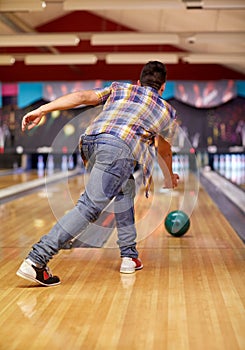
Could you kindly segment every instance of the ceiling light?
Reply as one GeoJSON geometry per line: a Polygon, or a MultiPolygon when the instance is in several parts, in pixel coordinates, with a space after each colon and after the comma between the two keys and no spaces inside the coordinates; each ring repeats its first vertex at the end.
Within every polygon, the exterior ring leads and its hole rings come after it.
{"type": "Polygon", "coordinates": [[[126,33],[111,33],[95,34],[91,36],[91,44],[94,45],[152,45],[157,44],[155,45],[168,44],[179,44],[179,37],[177,34],[153,33],[134,33],[130,32],[130,33],[124,32],[126,33]]]}
{"type": "Polygon", "coordinates": [[[219,64],[240,63],[244,63],[245,61],[245,54],[188,54],[187,56],[183,56],[182,59],[184,62],[198,64],[219,64]]]}
{"type": "Polygon", "coordinates": [[[222,32],[218,32],[214,33],[197,33],[194,37],[197,43],[212,43],[210,42],[218,43],[222,42],[229,43],[227,42],[235,44],[236,43],[240,43],[244,44],[245,42],[245,32],[232,32],[234,33],[228,32],[230,33],[222,32]]]}
{"type": "Polygon", "coordinates": [[[0,55],[0,65],[13,65],[15,62],[15,58],[13,56],[9,55],[0,55]]]}
{"type": "Polygon", "coordinates": [[[16,12],[23,11],[27,12],[36,11],[41,11],[43,10],[45,6],[44,5],[45,1],[39,0],[21,0],[23,1],[17,0],[1,0],[0,3],[0,12],[16,12]]]}
{"type": "Polygon", "coordinates": [[[34,34],[26,33],[28,34],[6,35],[0,35],[0,47],[26,47],[33,46],[37,47],[46,46],[77,46],[80,40],[78,36],[73,34],[34,34]]]}
{"type": "Polygon", "coordinates": [[[223,1],[217,0],[204,0],[203,3],[203,9],[244,9],[245,7],[245,1],[243,0],[221,0],[223,1]]]}
{"type": "Polygon", "coordinates": [[[155,52],[149,53],[142,52],[144,53],[115,53],[107,54],[105,59],[107,64],[143,64],[147,62],[148,61],[154,60],[161,61],[165,63],[171,63],[175,64],[178,63],[178,55],[176,54],[164,53],[155,52]]]}
{"type": "Polygon", "coordinates": [[[77,64],[96,64],[97,60],[97,56],[92,54],[39,54],[32,54],[34,55],[29,55],[25,56],[24,61],[26,65],[58,65],[77,64]]]}
{"type": "Polygon", "coordinates": [[[64,0],[64,10],[94,10],[117,9],[153,9],[180,8],[184,8],[184,6],[180,0],[122,0],[83,0],[84,1],[76,0],[64,0]]]}
{"type": "Polygon", "coordinates": [[[241,9],[245,8],[245,4],[244,0],[232,0],[234,1],[228,0],[182,0],[185,5],[187,9],[222,9],[226,10],[233,9],[241,9]]]}
{"type": "Polygon", "coordinates": [[[197,0],[183,0],[183,1],[185,4],[187,9],[201,9],[203,8],[203,4],[204,2],[200,0],[199,1],[197,0]]]}

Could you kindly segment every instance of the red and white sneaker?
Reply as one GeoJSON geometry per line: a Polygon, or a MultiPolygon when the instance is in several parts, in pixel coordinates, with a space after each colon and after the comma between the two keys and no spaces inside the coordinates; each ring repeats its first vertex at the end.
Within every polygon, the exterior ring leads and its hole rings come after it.
{"type": "Polygon", "coordinates": [[[123,257],[122,260],[120,269],[120,273],[124,273],[129,274],[133,273],[137,270],[139,270],[143,268],[143,265],[140,259],[138,258],[123,257]]]}

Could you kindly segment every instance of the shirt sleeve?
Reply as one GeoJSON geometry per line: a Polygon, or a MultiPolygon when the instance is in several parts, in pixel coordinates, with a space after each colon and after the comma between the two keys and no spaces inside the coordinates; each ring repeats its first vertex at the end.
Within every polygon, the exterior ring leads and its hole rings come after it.
{"type": "Polygon", "coordinates": [[[98,88],[94,89],[94,91],[97,95],[99,99],[101,104],[104,104],[106,102],[110,95],[112,90],[111,85],[103,88],[98,88]]]}
{"type": "Polygon", "coordinates": [[[165,103],[166,108],[165,113],[166,115],[167,112],[167,116],[165,115],[164,121],[163,121],[160,132],[159,133],[163,138],[171,144],[175,133],[177,128],[177,120],[176,111],[171,105],[166,102],[165,103]]]}

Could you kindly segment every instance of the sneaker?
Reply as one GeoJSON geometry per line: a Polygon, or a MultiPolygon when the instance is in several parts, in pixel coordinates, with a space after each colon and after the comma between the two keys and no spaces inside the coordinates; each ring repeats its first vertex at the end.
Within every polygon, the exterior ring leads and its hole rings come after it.
{"type": "Polygon", "coordinates": [[[139,270],[143,268],[143,265],[140,259],[138,258],[123,257],[120,269],[121,274],[122,273],[126,273],[128,274],[133,273],[137,270],[139,270]]]}
{"type": "Polygon", "coordinates": [[[60,280],[59,277],[55,276],[52,275],[48,267],[47,266],[40,268],[35,266],[33,262],[29,259],[26,259],[21,265],[19,269],[16,273],[19,277],[23,278],[32,282],[36,282],[44,286],[54,286],[60,284],[60,280]]]}

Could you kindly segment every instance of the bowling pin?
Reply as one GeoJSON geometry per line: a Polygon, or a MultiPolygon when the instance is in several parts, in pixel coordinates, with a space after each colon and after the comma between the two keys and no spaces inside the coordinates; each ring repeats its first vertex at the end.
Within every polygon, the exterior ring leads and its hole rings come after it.
{"type": "Polygon", "coordinates": [[[54,173],[54,162],[53,155],[49,155],[48,158],[47,165],[47,169],[48,175],[50,175],[54,173]]]}
{"type": "Polygon", "coordinates": [[[44,173],[44,165],[43,156],[41,155],[38,156],[37,169],[38,173],[38,177],[43,177],[44,173]]]}
{"type": "Polygon", "coordinates": [[[67,157],[68,156],[64,155],[62,156],[61,169],[63,171],[67,171],[68,170],[67,157]]]}
{"type": "Polygon", "coordinates": [[[74,156],[70,155],[68,163],[68,169],[71,170],[74,168],[74,162],[73,157],[74,156]]]}

